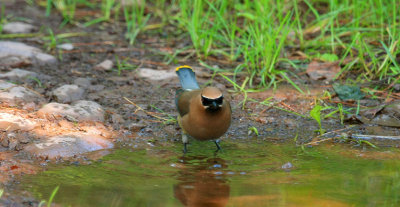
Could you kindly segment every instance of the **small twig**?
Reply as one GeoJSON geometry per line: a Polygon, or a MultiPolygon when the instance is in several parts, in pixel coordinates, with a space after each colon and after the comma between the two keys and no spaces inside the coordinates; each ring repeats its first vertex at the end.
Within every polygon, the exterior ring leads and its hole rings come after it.
{"type": "MultiPolygon", "coordinates": [[[[345,128],[332,131],[328,132],[318,136],[315,137],[311,140],[319,139],[321,137],[331,134],[336,133],[349,129],[353,128],[356,126],[353,126],[345,128]]],[[[334,139],[335,137],[331,138],[327,138],[315,141],[310,142],[304,145],[311,145],[318,144],[322,142],[328,141],[334,139]]]]}
{"type": "Polygon", "coordinates": [[[282,101],[278,103],[280,104],[292,111],[297,112],[295,113],[299,113],[297,111],[287,104],[282,101]]]}
{"type": "Polygon", "coordinates": [[[374,140],[372,139],[379,140],[393,140],[400,141],[400,136],[390,136],[374,135],[367,135],[357,134],[353,134],[352,133],[351,138],[355,139],[368,140],[374,140]]]}
{"type": "Polygon", "coordinates": [[[167,121],[168,119],[162,117],[156,116],[158,115],[153,115],[152,112],[149,112],[145,110],[141,107],[132,101],[127,98],[128,97],[122,97],[131,104],[135,106],[137,108],[134,113],[135,115],[139,110],[140,112],[140,110],[144,112],[148,115],[161,120],[167,121]]]}

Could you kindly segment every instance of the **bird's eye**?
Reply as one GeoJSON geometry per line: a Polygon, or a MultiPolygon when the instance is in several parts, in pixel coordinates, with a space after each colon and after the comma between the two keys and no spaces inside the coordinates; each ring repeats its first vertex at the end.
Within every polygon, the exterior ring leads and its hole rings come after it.
{"type": "Polygon", "coordinates": [[[213,99],[210,99],[202,96],[202,103],[205,107],[206,106],[212,105],[213,99]]]}
{"type": "Polygon", "coordinates": [[[222,105],[223,101],[223,96],[221,96],[215,99],[205,98],[207,97],[202,96],[202,102],[203,106],[209,106],[213,105],[213,101],[214,102],[218,105],[222,105]]]}
{"type": "Polygon", "coordinates": [[[218,105],[222,105],[223,101],[223,96],[218,97],[220,98],[214,99],[214,100],[218,105]]]}

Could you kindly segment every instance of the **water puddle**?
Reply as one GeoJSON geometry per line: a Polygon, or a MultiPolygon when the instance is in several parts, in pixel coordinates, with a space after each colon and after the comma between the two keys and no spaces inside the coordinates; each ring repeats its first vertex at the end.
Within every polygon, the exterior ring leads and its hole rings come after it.
{"type": "Polygon", "coordinates": [[[326,206],[400,206],[400,162],[398,158],[400,154],[399,150],[354,149],[347,146],[327,145],[303,149],[293,144],[275,144],[253,140],[246,143],[230,142],[226,141],[222,143],[223,151],[216,154],[212,151],[214,146],[211,142],[194,142],[190,147],[190,153],[183,157],[180,145],[157,147],[149,150],[119,149],[97,161],[85,166],[73,165],[66,166],[54,165],[48,170],[37,175],[24,177],[21,183],[39,199],[48,199],[54,188],[59,185],[59,190],[55,198],[55,202],[64,206],[187,206],[326,206]]]}

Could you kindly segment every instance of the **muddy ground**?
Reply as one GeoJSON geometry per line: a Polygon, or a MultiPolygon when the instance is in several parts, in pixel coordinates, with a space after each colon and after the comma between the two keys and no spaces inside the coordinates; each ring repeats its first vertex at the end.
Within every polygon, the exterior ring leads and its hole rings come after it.
{"type": "MultiPolygon", "coordinates": [[[[48,19],[44,15],[44,7],[30,6],[21,0],[5,2],[5,14],[10,22],[18,19],[35,26],[37,31],[45,32],[48,26],[55,34],[70,33],[87,33],[64,41],[69,42],[74,46],[74,50],[53,49],[49,51],[45,50],[47,42],[41,37],[14,38],[6,40],[20,42],[41,49],[57,58],[57,64],[43,64],[29,63],[2,67],[2,74],[17,68],[38,73],[41,84],[31,79],[20,79],[13,82],[39,94],[42,100],[28,107],[27,103],[13,104],[2,103],[1,112],[8,112],[42,123],[29,130],[2,128],[1,136],[4,143],[0,147],[0,189],[6,190],[2,198],[3,204],[18,206],[33,205],[38,203],[26,192],[13,192],[13,187],[24,174],[32,174],[45,169],[48,162],[72,163],[78,161],[84,165],[86,160],[95,159],[98,154],[77,154],[70,156],[50,156],[26,150],[27,146],[52,136],[61,135],[67,131],[71,133],[83,133],[95,128],[102,139],[111,141],[114,147],[127,146],[142,148],[149,148],[166,143],[180,145],[180,130],[175,122],[164,123],[171,117],[176,117],[177,113],[174,104],[174,94],[179,85],[178,78],[172,75],[176,66],[185,64],[193,66],[198,76],[198,81],[202,84],[207,83],[221,88],[230,96],[233,110],[233,121],[230,129],[223,139],[241,140],[257,138],[267,141],[282,142],[296,140],[297,144],[308,143],[319,135],[315,132],[319,126],[314,120],[281,110],[277,107],[307,116],[315,103],[315,99],[323,97],[325,91],[333,92],[331,82],[311,80],[305,73],[298,73],[302,81],[297,81],[307,92],[304,96],[291,86],[281,83],[278,88],[249,93],[247,97],[260,101],[271,97],[269,106],[249,101],[242,108],[243,93],[235,92],[233,86],[219,75],[213,76],[214,72],[203,67],[193,58],[182,60],[187,54],[179,54],[174,63],[166,64],[164,52],[170,53],[190,44],[190,39],[176,38],[173,29],[162,31],[150,30],[139,36],[135,45],[129,45],[124,38],[124,26],[117,22],[101,23],[88,28],[78,24],[59,27],[63,17],[54,12],[48,19]],[[106,119],[99,121],[75,120],[65,116],[39,116],[38,111],[45,104],[59,101],[54,96],[53,92],[56,88],[66,84],[73,84],[79,77],[89,81],[93,88],[85,91],[81,99],[96,102],[104,109],[106,119]],[[169,78],[154,80],[145,77],[139,72],[145,68],[165,72],[169,78]],[[116,57],[134,66],[128,70],[117,71],[116,57]],[[114,66],[110,69],[99,68],[95,66],[105,60],[111,60],[114,66]],[[15,133],[18,140],[14,145],[8,138],[10,133],[15,133]],[[257,128],[259,135],[248,132],[251,127],[257,128]]],[[[356,122],[355,126],[349,130],[343,130],[330,135],[334,136],[343,132],[374,134],[399,135],[397,128],[370,126],[356,122]]],[[[323,120],[322,126],[329,131],[340,130],[350,126],[348,124],[342,125],[337,117],[323,120]]],[[[221,68],[230,68],[237,63],[227,63],[216,58],[211,58],[206,61],[208,65],[221,68]]],[[[325,100],[327,105],[334,105],[339,102],[352,107],[356,106],[356,102],[344,102],[334,96],[331,100],[325,100]]],[[[362,105],[380,105],[384,100],[363,100],[362,105]]],[[[237,77],[239,81],[245,78],[244,74],[237,77]]]]}

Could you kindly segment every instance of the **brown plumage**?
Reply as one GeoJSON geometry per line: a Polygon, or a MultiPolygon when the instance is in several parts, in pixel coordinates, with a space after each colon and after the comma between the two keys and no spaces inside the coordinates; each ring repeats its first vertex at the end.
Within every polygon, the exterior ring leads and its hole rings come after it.
{"type": "MultiPolygon", "coordinates": [[[[222,136],[229,128],[231,121],[231,108],[229,102],[224,98],[222,93],[218,88],[212,87],[207,87],[203,89],[185,89],[185,85],[194,86],[198,83],[192,83],[194,74],[191,68],[185,68],[187,67],[177,69],[178,76],[180,77],[183,89],[178,90],[176,96],[176,105],[179,112],[178,121],[183,130],[182,140],[185,146],[185,152],[188,141],[186,134],[188,134],[192,137],[199,140],[215,140],[222,136]],[[188,70],[184,72],[180,70],[188,70]],[[187,79],[182,80],[183,78],[187,79]]],[[[219,150],[221,148],[216,140],[216,144],[219,150]]]]}

